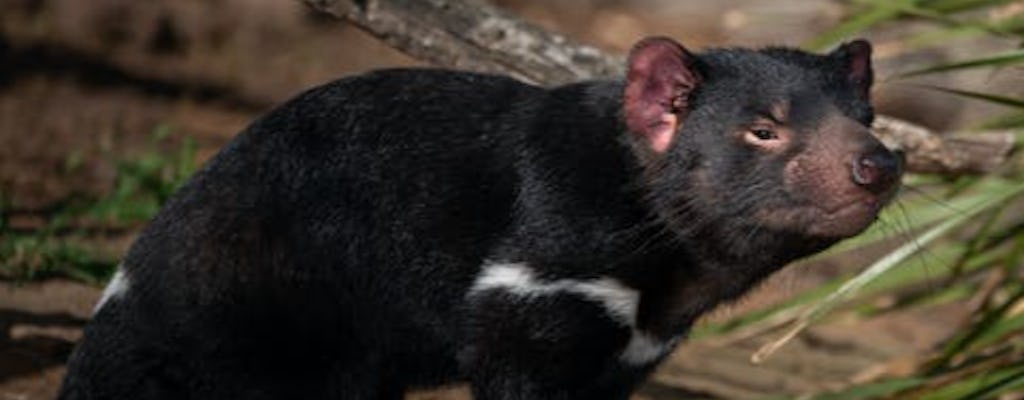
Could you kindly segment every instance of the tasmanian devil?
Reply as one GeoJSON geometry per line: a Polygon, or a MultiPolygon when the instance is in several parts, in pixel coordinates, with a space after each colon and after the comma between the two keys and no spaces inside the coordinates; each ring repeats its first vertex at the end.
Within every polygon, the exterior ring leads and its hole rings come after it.
{"type": "Polygon", "coordinates": [[[819,251],[866,228],[897,189],[901,161],[870,135],[871,45],[853,40],[822,56],[785,48],[711,50],[695,55],[668,38],[650,38],[632,48],[625,79],[585,82],[547,89],[498,76],[430,69],[382,70],[336,81],[307,91],[256,121],[220,152],[173,197],[132,246],[71,358],[61,393],[63,399],[399,399],[407,389],[468,380],[476,399],[624,399],[677,344],[697,317],[716,305],[734,298],[788,262],[819,251]]]}

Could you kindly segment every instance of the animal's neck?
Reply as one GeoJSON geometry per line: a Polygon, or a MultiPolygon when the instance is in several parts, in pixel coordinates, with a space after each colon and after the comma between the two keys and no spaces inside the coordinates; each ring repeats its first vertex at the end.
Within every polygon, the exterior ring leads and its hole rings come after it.
{"type": "Polygon", "coordinates": [[[685,333],[696,319],[720,304],[737,298],[791,261],[827,247],[831,241],[814,240],[776,232],[756,232],[739,239],[723,225],[720,229],[705,229],[700,232],[691,232],[665,240],[620,269],[624,280],[642,292],[638,320],[639,327],[663,338],[675,337],[685,333]]]}

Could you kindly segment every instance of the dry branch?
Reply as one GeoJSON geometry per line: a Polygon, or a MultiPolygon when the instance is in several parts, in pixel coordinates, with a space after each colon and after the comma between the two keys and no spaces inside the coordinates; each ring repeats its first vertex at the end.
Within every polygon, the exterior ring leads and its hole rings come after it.
{"type": "Polygon", "coordinates": [[[907,169],[914,172],[947,174],[949,175],[990,172],[1002,165],[1015,144],[1015,136],[1010,132],[975,132],[968,135],[956,133],[945,135],[939,135],[924,127],[906,121],[884,116],[878,116],[872,130],[888,147],[901,149],[906,155],[907,169]]]}
{"type": "MultiPolygon", "coordinates": [[[[624,66],[622,58],[576,42],[560,35],[549,32],[479,0],[304,0],[312,7],[348,21],[411,56],[441,66],[482,72],[506,74],[537,84],[554,85],[581,80],[621,75],[624,66]]],[[[1015,145],[1015,136],[1007,132],[985,132],[944,136],[908,122],[880,115],[873,132],[888,146],[904,151],[907,156],[907,169],[914,172],[934,172],[952,175],[990,172],[1002,164],[1015,145]]]]}
{"type": "Polygon", "coordinates": [[[442,66],[482,72],[506,74],[534,83],[543,84],[560,84],[589,78],[614,76],[622,73],[622,62],[593,47],[584,46],[528,23],[485,3],[469,0],[392,0],[386,1],[306,0],[315,8],[351,22],[394,47],[415,57],[442,66]]]}

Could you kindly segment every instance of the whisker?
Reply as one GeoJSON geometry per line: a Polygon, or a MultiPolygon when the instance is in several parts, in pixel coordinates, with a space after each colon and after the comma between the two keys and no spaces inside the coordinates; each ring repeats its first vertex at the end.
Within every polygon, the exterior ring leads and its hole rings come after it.
{"type": "Polygon", "coordinates": [[[902,188],[910,191],[918,195],[922,198],[931,202],[959,215],[963,215],[966,211],[962,209],[955,207],[948,202],[929,193],[925,190],[911,186],[903,186],[902,188]]]}
{"type": "Polygon", "coordinates": [[[913,242],[918,250],[915,255],[914,258],[919,268],[921,268],[925,275],[925,281],[930,290],[936,290],[935,281],[932,276],[929,266],[928,258],[936,259],[939,257],[932,252],[928,246],[925,246],[918,242],[918,237],[910,233],[913,223],[910,219],[909,213],[907,212],[906,208],[902,202],[898,201],[894,203],[899,210],[899,215],[902,216],[907,228],[904,235],[907,241],[913,242]]]}

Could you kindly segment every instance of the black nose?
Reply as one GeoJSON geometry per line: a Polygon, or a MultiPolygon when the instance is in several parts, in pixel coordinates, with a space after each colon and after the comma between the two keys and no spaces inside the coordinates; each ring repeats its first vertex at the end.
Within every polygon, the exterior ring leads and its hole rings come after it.
{"type": "Polygon", "coordinates": [[[876,148],[876,149],[862,155],[857,159],[852,168],[852,178],[855,183],[875,193],[883,193],[891,189],[898,182],[902,172],[902,159],[892,152],[884,148],[876,148]]]}

